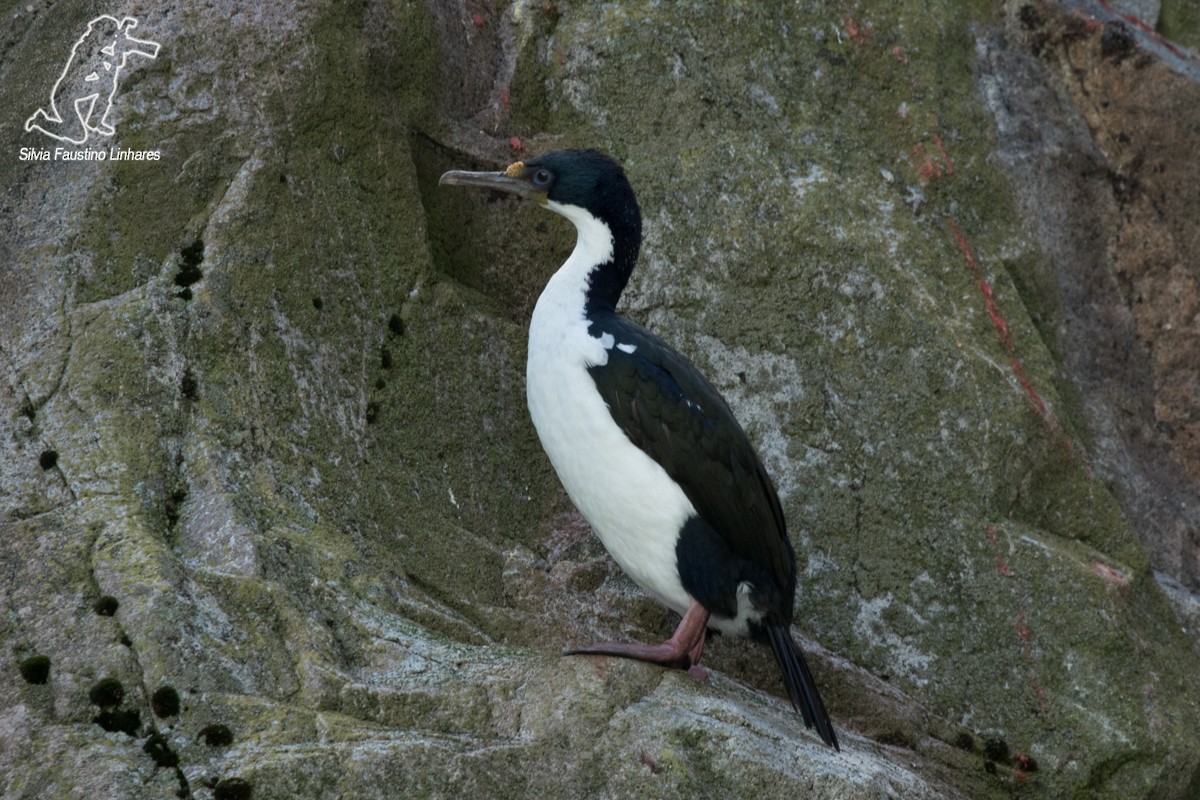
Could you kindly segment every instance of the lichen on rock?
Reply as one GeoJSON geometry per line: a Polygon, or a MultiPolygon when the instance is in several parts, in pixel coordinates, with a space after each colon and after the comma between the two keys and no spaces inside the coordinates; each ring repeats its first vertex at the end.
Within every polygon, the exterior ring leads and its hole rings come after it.
{"type": "MultiPolygon", "coordinates": [[[[161,150],[159,161],[39,162],[0,157],[0,502],[0,636],[11,657],[0,691],[0,795],[15,797],[719,796],[742,793],[836,797],[1184,796],[1200,784],[1196,644],[1179,630],[1196,589],[1182,553],[1188,519],[1163,510],[1196,489],[1187,461],[1166,480],[1111,437],[1154,426],[1139,394],[1132,425],[1107,425],[1125,395],[1084,369],[1079,332],[1108,324],[1082,318],[1055,256],[1069,251],[1080,266],[1104,217],[1073,218],[1059,180],[1092,193],[1105,184],[1128,232],[1156,207],[1172,232],[1178,203],[1165,172],[1141,176],[1136,143],[1120,139],[1139,74],[1175,86],[1134,32],[1127,52],[1067,91],[1049,66],[1103,57],[1106,23],[1044,3],[860,3],[855,5],[515,3],[468,12],[448,4],[391,3],[352,8],[317,0],[280,9],[182,4],[143,9],[137,31],[162,43],[160,57],[129,72],[115,101],[113,147],[161,150]],[[750,643],[717,639],[707,653],[709,682],[638,663],[558,656],[564,646],[598,638],[653,640],[673,621],[617,571],[561,492],[524,412],[524,329],[537,292],[573,243],[568,225],[512,202],[437,192],[444,169],[502,166],[551,148],[602,147],[624,162],[646,216],[646,242],[622,309],[679,346],[726,395],[775,474],[801,564],[796,620],[844,746],[827,752],[786,705],[772,664],[750,643]],[[1040,129],[1019,100],[1058,104],[1040,129]],[[1133,183],[1097,178],[1102,160],[1133,183]],[[1153,572],[1166,574],[1178,618],[1153,572]]],[[[11,108],[37,107],[89,15],[57,7],[10,10],[0,87],[11,108]]],[[[1186,400],[1160,341],[1186,353],[1186,331],[1139,337],[1181,309],[1130,308],[1116,342],[1149,341],[1165,403],[1186,400]]],[[[1117,273],[1159,285],[1150,265],[1114,249],[1117,273]]],[[[1182,404],[1150,407],[1184,436],[1182,404]]],[[[0,126],[14,147],[45,144],[10,123],[0,126]]]]}

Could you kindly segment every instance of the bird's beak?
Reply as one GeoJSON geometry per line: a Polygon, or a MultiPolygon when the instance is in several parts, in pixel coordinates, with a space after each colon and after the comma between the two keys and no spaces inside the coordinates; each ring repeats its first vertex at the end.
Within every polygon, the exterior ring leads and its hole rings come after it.
{"type": "Polygon", "coordinates": [[[516,195],[520,197],[542,203],[546,201],[546,190],[537,188],[519,176],[523,174],[523,165],[519,161],[504,172],[475,172],[455,170],[444,173],[439,180],[439,185],[453,185],[478,187],[496,190],[516,195]]]}

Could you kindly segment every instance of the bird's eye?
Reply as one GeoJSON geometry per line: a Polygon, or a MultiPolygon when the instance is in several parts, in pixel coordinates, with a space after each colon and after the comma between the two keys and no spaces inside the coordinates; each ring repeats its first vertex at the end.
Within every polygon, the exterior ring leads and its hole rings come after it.
{"type": "Polygon", "coordinates": [[[539,168],[533,175],[531,179],[532,185],[539,188],[544,188],[549,186],[553,179],[553,174],[547,168],[539,168]]]}

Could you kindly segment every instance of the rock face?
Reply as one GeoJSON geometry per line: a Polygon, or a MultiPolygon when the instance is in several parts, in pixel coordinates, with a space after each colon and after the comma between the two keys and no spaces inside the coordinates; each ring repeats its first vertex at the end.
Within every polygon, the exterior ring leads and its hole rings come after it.
{"type": "Polygon", "coordinates": [[[1024,4],[1016,8],[1008,28],[1022,48],[1018,51],[997,47],[995,38],[980,41],[986,94],[1002,138],[996,155],[1027,191],[1018,196],[1032,227],[1055,269],[1046,279],[1030,272],[1021,279],[1047,298],[1036,320],[1074,386],[1092,434],[1096,472],[1113,488],[1158,570],[1196,590],[1200,585],[1200,388],[1195,367],[1200,361],[1200,283],[1191,256],[1200,244],[1200,222],[1191,211],[1200,199],[1200,168],[1186,154],[1195,146],[1200,96],[1200,63],[1168,42],[1148,37],[1135,23],[1096,6],[1081,3],[1076,14],[1063,15],[1046,5],[1024,4]],[[1046,73],[1069,77],[1046,81],[1046,73]]]}
{"type": "Polygon", "coordinates": [[[0,49],[0,136],[0,502],[0,797],[838,797],[1189,797],[1200,791],[1197,505],[1195,194],[1195,61],[1099,5],[917,3],[696,5],[517,3],[501,7],[311,2],[274,10],[220,2],[135,7],[138,36],[161,44],[156,59],[126,64],[109,118],[116,134],[64,150],[157,152],[157,160],[62,161],[52,140],[20,124],[42,105],[91,17],[86,9],[13,7],[0,49]],[[638,663],[557,655],[564,645],[601,637],[655,640],[674,622],[616,571],[560,491],[523,410],[524,324],[541,285],[572,244],[570,226],[533,207],[436,190],[443,169],[498,166],[530,152],[589,144],[624,161],[646,216],[646,243],[624,309],[688,353],[727,395],[778,482],[802,565],[797,616],[845,750],[832,754],[789,711],[767,654],[742,641],[713,642],[708,683],[638,663]]]}

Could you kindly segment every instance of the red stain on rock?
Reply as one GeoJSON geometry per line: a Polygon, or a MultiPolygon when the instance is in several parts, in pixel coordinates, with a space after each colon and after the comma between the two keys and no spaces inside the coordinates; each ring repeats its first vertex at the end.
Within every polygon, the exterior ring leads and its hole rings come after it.
{"type": "Polygon", "coordinates": [[[954,174],[954,164],[945,150],[941,139],[936,130],[932,130],[930,134],[933,147],[932,151],[922,142],[918,142],[910,152],[910,162],[921,177],[927,182],[935,178],[946,177],[954,174]]]}
{"type": "Polygon", "coordinates": [[[1125,574],[1118,570],[1101,562],[1098,561],[1093,564],[1094,571],[1102,578],[1118,589],[1124,589],[1128,587],[1129,581],[1125,574]]]}
{"type": "Polygon", "coordinates": [[[1016,382],[1026,395],[1033,409],[1052,430],[1060,431],[1060,425],[1048,405],[1035,388],[1026,375],[1008,326],[999,309],[992,286],[985,278],[982,267],[978,261],[969,243],[954,219],[949,219],[948,226],[975,277],[980,293],[984,300],[985,309],[1002,344],[1012,357],[1011,366],[1016,382]]]}

